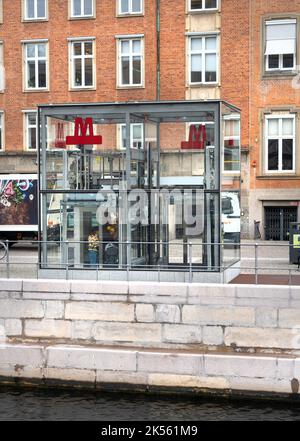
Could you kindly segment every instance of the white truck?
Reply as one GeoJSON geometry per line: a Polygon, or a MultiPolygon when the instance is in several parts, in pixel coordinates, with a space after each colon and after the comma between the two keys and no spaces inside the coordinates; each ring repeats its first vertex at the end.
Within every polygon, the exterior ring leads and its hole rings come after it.
{"type": "Polygon", "coordinates": [[[230,192],[226,193],[222,193],[222,223],[223,237],[224,243],[240,243],[241,220],[240,197],[238,193],[230,192]]]}
{"type": "Polygon", "coordinates": [[[26,240],[34,241],[38,239],[38,179],[36,174],[8,174],[6,175],[0,175],[0,241],[9,240],[11,246],[15,241],[26,240]]]}

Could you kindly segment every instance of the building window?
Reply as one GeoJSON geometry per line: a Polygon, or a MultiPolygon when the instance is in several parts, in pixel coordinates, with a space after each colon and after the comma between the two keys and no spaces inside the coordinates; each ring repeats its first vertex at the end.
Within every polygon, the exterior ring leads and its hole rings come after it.
{"type": "Polygon", "coordinates": [[[229,118],[224,120],[224,172],[240,172],[240,120],[238,119],[229,118]]]}
{"type": "Polygon", "coordinates": [[[126,86],[143,86],[143,39],[139,38],[140,39],[119,39],[119,86],[123,87],[126,86]]]}
{"type": "Polygon", "coordinates": [[[218,80],[218,63],[217,36],[198,36],[196,37],[192,37],[189,39],[190,55],[190,84],[197,84],[216,83],[218,80]]]}
{"type": "Polygon", "coordinates": [[[0,0],[0,23],[3,23],[3,0],[0,0]]]}
{"type": "Polygon", "coordinates": [[[93,88],[95,84],[94,47],[94,41],[72,41],[71,44],[71,64],[72,74],[71,87],[75,89],[78,88],[93,88]]]}
{"type": "Polygon", "coordinates": [[[0,150],[1,152],[4,148],[3,135],[3,115],[4,114],[0,113],[0,150]]]}
{"type": "Polygon", "coordinates": [[[27,43],[24,45],[25,53],[25,89],[28,90],[47,89],[47,43],[27,43]]]}
{"type": "Polygon", "coordinates": [[[93,17],[94,15],[94,0],[71,0],[71,17],[74,18],[84,18],[93,17]]]}
{"type": "Polygon", "coordinates": [[[284,71],[293,70],[296,65],[296,46],[297,24],[296,20],[272,20],[266,22],[266,34],[265,57],[266,72],[279,71],[284,71]]]}
{"type": "MultiPolygon", "coordinates": [[[[139,123],[132,123],[130,127],[131,132],[130,135],[130,140],[131,148],[136,149],[143,149],[144,147],[144,131],[143,124],[139,123]]],[[[119,127],[119,148],[123,150],[127,149],[126,148],[126,125],[124,124],[120,124],[119,127]]]]}
{"type": "Polygon", "coordinates": [[[38,142],[37,135],[37,113],[35,112],[27,112],[29,113],[25,113],[25,149],[29,151],[36,151],[37,149],[38,142]]]}
{"type": "Polygon", "coordinates": [[[218,7],[218,0],[189,0],[189,10],[192,11],[201,11],[206,10],[217,9],[218,7]]]}
{"type": "Polygon", "coordinates": [[[266,168],[267,172],[295,172],[295,117],[290,115],[286,116],[270,116],[266,117],[266,162],[267,166],[266,168]]]}
{"type": "Polygon", "coordinates": [[[118,0],[118,7],[119,15],[128,14],[142,14],[143,12],[143,0],[118,0]]]}
{"type": "Polygon", "coordinates": [[[27,20],[43,20],[47,19],[47,1],[45,0],[24,0],[24,19],[27,20]]]}

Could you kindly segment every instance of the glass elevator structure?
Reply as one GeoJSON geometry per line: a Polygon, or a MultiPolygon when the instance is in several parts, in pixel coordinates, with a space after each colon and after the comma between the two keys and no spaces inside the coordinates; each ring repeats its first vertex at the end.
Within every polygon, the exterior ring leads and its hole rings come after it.
{"type": "Polygon", "coordinates": [[[240,259],[240,110],[223,101],[180,101],[176,102],[145,102],[41,105],[38,110],[39,148],[39,186],[40,272],[48,277],[63,275],[68,271],[68,277],[93,278],[111,279],[156,280],[157,276],[165,280],[185,281],[192,276],[194,280],[219,280],[215,276],[238,267],[240,259]],[[97,262],[90,260],[90,234],[96,234],[97,262]]]}

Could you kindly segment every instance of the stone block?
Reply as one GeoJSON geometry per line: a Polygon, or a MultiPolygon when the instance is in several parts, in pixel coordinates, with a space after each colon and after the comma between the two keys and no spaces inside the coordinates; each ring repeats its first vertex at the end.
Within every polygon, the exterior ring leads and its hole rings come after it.
{"type": "Polygon", "coordinates": [[[21,336],[22,334],[22,321],[17,319],[9,319],[5,320],[5,331],[7,336],[21,336]]]}
{"type": "Polygon", "coordinates": [[[277,376],[276,374],[277,379],[283,379],[292,380],[294,377],[295,359],[291,358],[278,358],[277,361],[277,376]]]}
{"type": "Polygon", "coordinates": [[[256,320],[256,325],[259,327],[266,328],[273,327],[277,327],[278,314],[278,310],[275,308],[262,307],[258,307],[255,312],[256,320]]]}
{"type": "Polygon", "coordinates": [[[291,384],[289,380],[268,379],[262,378],[250,378],[252,379],[241,377],[234,377],[228,379],[230,386],[231,391],[241,391],[259,393],[259,392],[274,393],[291,394],[291,384]]]}
{"type": "Polygon", "coordinates": [[[161,343],[161,325],[149,323],[150,324],[134,323],[95,323],[92,332],[92,337],[98,342],[109,344],[113,342],[128,343],[137,343],[146,345],[150,345],[154,343],[161,343]]]}
{"type": "Polygon", "coordinates": [[[228,355],[205,355],[204,358],[205,374],[210,375],[231,377],[265,378],[276,378],[276,366],[277,368],[276,358],[266,357],[244,356],[228,355]]]}
{"type": "Polygon", "coordinates": [[[286,350],[291,349],[300,349],[300,339],[291,329],[265,328],[248,328],[235,327],[231,328],[227,328],[225,332],[225,344],[228,346],[234,346],[246,348],[266,348],[274,350],[277,349],[282,349],[286,350]]]}
{"type": "Polygon", "coordinates": [[[47,349],[48,361],[47,366],[50,367],[69,369],[107,370],[120,371],[136,371],[136,352],[128,350],[128,351],[117,349],[113,350],[107,349],[76,347],[52,347],[47,349]]]}
{"type": "Polygon", "coordinates": [[[152,295],[149,294],[145,295],[130,295],[128,300],[132,303],[145,304],[150,304],[154,305],[161,304],[182,305],[186,304],[187,301],[186,296],[182,295],[171,296],[163,295],[152,295]]]}
{"type": "Polygon", "coordinates": [[[48,301],[57,301],[55,300],[62,301],[69,300],[70,298],[70,294],[68,293],[61,293],[31,292],[26,292],[22,294],[23,299],[41,300],[48,301]]]}
{"type": "Polygon", "coordinates": [[[299,329],[299,335],[300,333],[300,309],[283,309],[279,310],[279,318],[278,320],[280,329],[281,328],[289,328],[298,327],[299,329]]]}
{"type": "Polygon", "coordinates": [[[208,345],[213,345],[218,346],[223,344],[224,342],[224,335],[223,328],[219,326],[204,326],[203,329],[203,344],[208,345]]]}
{"type": "Polygon", "coordinates": [[[203,356],[198,354],[194,355],[181,353],[181,354],[172,353],[138,352],[138,359],[137,368],[138,372],[161,373],[165,373],[187,375],[199,375],[203,370],[203,356]]]}
{"type": "Polygon", "coordinates": [[[193,305],[187,305],[183,306],[183,310],[182,319],[183,323],[191,324],[210,325],[240,325],[249,326],[254,325],[255,321],[255,314],[253,308],[225,307],[203,306],[193,305]]]}
{"type": "Polygon", "coordinates": [[[27,337],[51,338],[64,339],[71,338],[72,332],[71,325],[70,321],[46,319],[41,321],[39,320],[25,320],[25,330],[24,332],[27,337]]]}
{"type": "Polygon", "coordinates": [[[64,381],[69,382],[90,383],[94,384],[96,380],[96,373],[94,370],[80,369],[73,369],[51,368],[44,368],[43,373],[45,380],[58,380],[59,382],[64,381]]]}
{"type": "Polygon", "coordinates": [[[65,311],[65,318],[72,320],[89,320],[106,321],[110,322],[114,321],[119,322],[134,322],[134,305],[130,304],[120,303],[89,302],[76,302],[72,301],[72,302],[66,304],[65,311]]]}
{"type": "Polygon", "coordinates": [[[80,294],[86,293],[87,294],[105,294],[128,295],[128,282],[104,281],[73,281],[71,284],[71,293],[75,294],[79,293],[80,294]]]}
{"type": "Polygon", "coordinates": [[[3,368],[3,366],[13,366],[16,370],[19,368],[41,368],[44,364],[44,360],[42,348],[38,346],[26,345],[22,345],[0,344],[0,367],[3,368]]]}
{"type": "Polygon", "coordinates": [[[221,390],[225,390],[229,389],[229,383],[227,379],[220,377],[210,377],[195,376],[183,375],[161,374],[149,374],[148,378],[148,382],[149,386],[168,387],[184,388],[189,389],[204,389],[221,390]]]}
{"type": "Polygon", "coordinates": [[[185,325],[179,324],[175,325],[169,324],[165,324],[162,329],[163,329],[162,333],[163,337],[163,342],[167,343],[186,344],[198,344],[202,342],[202,330],[200,326],[194,325],[185,325]]]}
{"type": "Polygon", "coordinates": [[[71,294],[71,300],[75,301],[94,302],[116,302],[118,303],[123,302],[127,302],[127,295],[107,294],[88,294],[84,293],[86,294],[71,294]]]}
{"type": "Polygon", "coordinates": [[[148,375],[143,373],[132,372],[114,371],[97,371],[96,378],[96,384],[99,386],[107,384],[115,384],[134,385],[138,385],[145,386],[145,390],[147,387],[148,379],[148,375]]]}
{"type": "Polygon", "coordinates": [[[23,282],[23,292],[34,292],[39,293],[37,292],[56,293],[70,293],[70,282],[68,281],[51,279],[47,280],[45,279],[41,280],[29,279],[25,279],[23,282]]]}
{"type": "Polygon", "coordinates": [[[168,296],[181,296],[187,298],[187,292],[188,288],[187,284],[183,283],[171,283],[165,282],[161,283],[151,282],[130,282],[129,287],[129,295],[145,295],[168,296]]]}
{"type": "Polygon", "coordinates": [[[256,308],[260,307],[275,308],[275,309],[282,308],[287,308],[289,305],[289,299],[278,299],[274,298],[274,299],[267,297],[269,298],[258,298],[255,297],[251,298],[237,298],[236,300],[236,304],[237,306],[250,307],[256,308]]]}
{"type": "Polygon", "coordinates": [[[289,286],[274,287],[274,286],[241,285],[236,285],[236,294],[237,298],[248,298],[273,299],[277,299],[288,300],[290,296],[289,286]]]}
{"type": "Polygon", "coordinates": [[[226,297],[226,298],[230,297],[235,298],[235,285],[230,285],[210,284],[208,285],[195,283],[188,286],[188,299],[190,304],[190,298],[205,297],[209,298],[220,297],[226,297]]]}
{"type": "Polygon", "coordinates": [[[92,332],[95,322],[91,321],[80,321],[76,320],[71,323],[71,338],[74,340],[91,340],[92,338],[92,332]]]}
{"type": "Polygon", "coordinates": [[[23,281],[19,279],[0,279],[0,292],[22,292],[22,287],[23,281]]]}
{"type": "Polygon", "coordinates": [[[153,305],[147,304],[138,304],[135,306],[136,310],[136,320],[139,322],[143,322],[145,323],[154,321],[154,309],[153,305]]]}
{"type": "Polygon", "coordinates": [[[156,308],[156,312],[155,317],[156,321],[162,323],[180,323],[180,310],[179,306],[175,305],[158,305],[156,308]]]}
{"type": "Polygon", "coordinates": [[[14,300],[8,299],[10,300],[0,300],[0,318],[42,318],[44,315],[44,309],[43,305],[41,301],[27,300],[14,300]]]}
{"type": "Polygon", "coordinates": [[[45,307],[45,318],[50,319],[62,319],[64,316],[64,302],[62,301],[46,301],[44,305],[45,307]]]}

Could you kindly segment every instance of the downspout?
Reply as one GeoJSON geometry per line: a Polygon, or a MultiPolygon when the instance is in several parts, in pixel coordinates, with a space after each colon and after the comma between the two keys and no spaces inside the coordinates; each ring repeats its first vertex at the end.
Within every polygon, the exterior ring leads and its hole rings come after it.
{"type": "Polygon", "coordinates": [[[156,71],[156,99],[158,102],[160,99],[161,86],[160,77],[161,74],[160,69],[160,0],[156,0],[156,33],[157,55],[156,66],[157,64],[156,71]]]}

